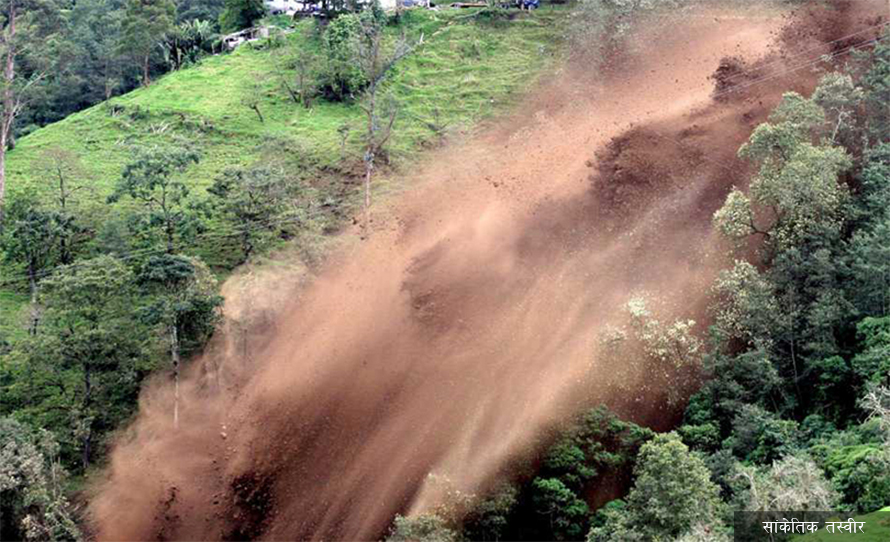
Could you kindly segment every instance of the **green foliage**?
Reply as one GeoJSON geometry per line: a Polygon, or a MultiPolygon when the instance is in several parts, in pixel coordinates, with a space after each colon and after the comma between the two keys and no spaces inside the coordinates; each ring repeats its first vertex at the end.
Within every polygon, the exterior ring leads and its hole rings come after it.
{"type": "Polygon", "coordinates": [[[263,0],[225,0],[224,7],[219,19],[220,28],[224,32],[229,33],[253,27],[257,21],[266,16],[266,8],[263,0]]]}
{"type": "MultiPolygon", "coordinates": [[[[813,144],[825,124],[825,112],[815,100],[808,100],[795,93],[788,93],[770,117],[770,122],[759,125],[739,152],[740,156],[750,159],[759,166],[759,172],[751,182],[748,196],[737,190],[730,193],[725,205],[714,215],[715,226],[727,237],[741,240],[752,234],[764,235],[769,250],[776,252],[798,245],[804,239],[827,230],[839,230],[846,217],[844,207],[848,197],[845,187],[838,182],[839,175],[851,167],[852,161],[844,149],[826,144],[813,144]]],[[[856,105],[847,101],[859,98],[860,94],[838,96],[835,79],[826,79],[818,90],[818,102],[841,111],[832,113],[846,118],[847,108],[856,105]]]]}
{"type": "Polygon", "coordinates": [[[634,485],[626,499],[626,507],[607,516],[602,526],[594,527],[588,536],[588,541],[635,540],[672,540],[688,532],[697,524],[712,524],[723,506],[719,498],[720,490],[710,479],[710,472],[702,459],[691,452],[675,433],[659,434],[642,446],[634,471],[635,479],[634,485]]]}
{"type": "Polygon", "coordinates": [[[116,202],[125,195],[142,203],[145,208],[143,227],[149,235],[155,230],[160,230],[165,240],[168,253],[173,253],[176,247],[176,239],[184,234],[193,233],[196,227],[197,213],[186,205],[190,188],[183,175],[190,165],[199,162],[199,155],[185,145],[178,147],[160,147],[156,146],[135,149],[135,159],[125,167],[115,190],[109,198],[110,203],[116,202]]]}
{"type": "Polygon", "coordinates": [[[215,26],[214,30],[219,30],[218,25],[219,18],[225,8],[225,4],[224,0],[179,0],[177,3],[177,15],[176,22],[181,23],[195,21],[206,21],[215,26]]]}
{"type": "Polygon", "coordinates": [[[219,308],[222,304],[222,298],[217,293],[216,280],[201,260],[177,255],[163,254],[156,256],[150,256],[142,266],[137,277],[138,282],[144,289],[152,294],[151,301],[140,310],[145,322],[150,325],[160,325],[163,329],[176,328],[178,343],[170,348],[180,348],[185,355],[198,351],[211,336],[220,318],[219,308]]]}
{"type": "Polygon", "coordinates": [[[890,317],[876,318],[871,317],[863,319],[856,328],[861,341],[861,351],[851,360],[852,368],[863,381],[873,384],[881,384],[886,385],[890,379],[890,317]]]}
{"type": "Polygon", "coordinates": [[[111,430],[126,417],[135,398],[141,378],[152,367],[143,354],[147,333],[136,316],[135,282],[132,273],[121,261],[109,256],[102,256],[60,268],[41,282],[39,301],[43,311],[28,338],[17,342],[6,358],[0,361],[0,370],[11,378],[0,379],[7,402],[0,407],[16,411],[17,418],[54,432],[60,442],[62,459],[69,465],[88,467],[102,435],[111,430]]]}
{"type": "Polygon", "coordinates": [[[319,74],[319,82],[321,90],[326,99],[334,101],[342,101],[351,100],[357,96],[368,83],[362,70],[358,64],[356,57],[356,49],[361,27],[358,14],[347,14],[338,17],[327,26],[323,38],[324,67],[319,74]]]}
{"type": "Polygon", "coordinates": [[[890,463],[887,459],[886,454],[879,444],[859,444],[830,448],[824,462],[824,467],[834,486],[842,496],[844,502],[849,503],[857,512],[870,512],[885,506],[890,500],[890,463]]]}
{"type": "Polygon", "coordinates": [[[510,522],[511,516],[518,502],[519,489],[509,484],[500,484],[491,494],[474,506],[463,522],[462,537],[467,540],[482,541],[486,542],[503,540],[510,522]]]}
{"type": "Polygon", "coordinates": [[[886,37],[890,35],[890,29],[884,29],[884,40],[877,43],[871,54],[871,67],[863,78],[862,83],[865,90],[865,102],[867,110],[866,118],[868,123],[870,135],[874,142],[886,142],[890,136],[890,113],[885,105],[890,102],[890,45],[888,45],[886,37]]]}
{"type": "Polygon", "coordinates": [[[749,462],[764,464],[770,464],[782,457],[796,452],[800,446],[800,432],[796,421],[779,419],[776,415],[754,405],[743,405],[733,422],[732,435],[726,446],[738,457],[749,462]]]}
{"type": "Polygon", "coordinates": [[[143,85],[148,85],[150,81],[150,58],[160,38],[173,29],[176,11],[175,6],[172,0],[127,0],[123,17],[121,23],[121,30],[119,46],[121,52],[131,55],[135,61],[142,67],[143,85]]]}
{"type": "Polygon", "coordinates": [[[67,474],[57,461],[58,446],[49,432],[44,430],[33,431],[12,418],[0,417],[0,537],[5,540],[76,542],[83,539],[70,505],[64,495],[63,483],[67,474]]]}
{"type": "Polygon", "coordinates": [[[572,540],[581,537],[590,529],[590,511],[585,500],[586,491],[595,485],[604,473],[628,472],[641,446],[655,435],[650,430],[622,420],[603,406],[585,413],[550,447],[536,476],[519,494],[516,517],[520,518],[507,533],[513,538],[572,540]]]}
{"type": "Polygon", "coordinates": [[[531,497],[536,512],[544,517],[554,540],[577,540],[583,535],[590,511],[585,501],[581,499],[559,479],[538,477],[532,482],[531,497]]]}
{"type": "Polygon", "coordinates": [[[386,540],[390,542],[457,542],[459,538],[458,533],[449,527],[446,522],[435,514],[424,514],[414,517],[405,517],[398,514],[395,519],[392,530],[386,540]]]}
{"type": "Polygon", "coordinates": [[[296,229],[309,228],[312,220],[313,202],[316,198],[316,192],[304,182],[289,178],[281,168],[270,166],[259,166],[248,169],[238,168],[227,169],[216,179],[207,192],[215,198],[211,204],[213,214],[228,224],[234,233],[238,234],[244,262],[256,251],[265,249],[279,235],[296,229]]]}

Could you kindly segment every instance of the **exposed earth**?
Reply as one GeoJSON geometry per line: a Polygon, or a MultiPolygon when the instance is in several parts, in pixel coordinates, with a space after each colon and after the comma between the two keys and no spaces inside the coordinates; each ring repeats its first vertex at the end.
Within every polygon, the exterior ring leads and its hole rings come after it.
{"type": "Polygon", "coordinates": [[[472,139],[433,152],[401,182],[411,187],[376,207],[372,234],[335,254],[311,284],[283,302],[281,290],[258,287],[247,296],[229,296],[227,314],[238,314],[247,298],[277,300],[285,307],[248,350],[229,330],[193,368],[183,387],[182,426],[174,432],[168,410],[171,387],[160,380],[144,392],[139,418],[116,447],[106,479],[100,483],[90,511],[99,540],[380,539],[397,513],[420,513],[438,505],[450,489],[482,495],[492,482],[534,460],[561,422],[583,409],[603,403],[636,422],[665,430],[677,422],[677,407],[668,397],[689,395],[697,383],[696,374],[665,370],[607,350],[604,331],[626,325],[625,304],[631,296],[646,295],[658,319],[693,318],[700,333],[707,327],[710,285],[728,257],[711,230],[711,218],[733,185],[744,185],[749,166],[735,156],[738,148],[788,89],[809,94],[828,53],[842,61],[851,49],[875,37],[882,2],[862,0],[804,12],[709,7],[661,18],[635,31],[625,52],[594,73],[580,58],[536,89],[511,118],[497,120],[472,139]]]}

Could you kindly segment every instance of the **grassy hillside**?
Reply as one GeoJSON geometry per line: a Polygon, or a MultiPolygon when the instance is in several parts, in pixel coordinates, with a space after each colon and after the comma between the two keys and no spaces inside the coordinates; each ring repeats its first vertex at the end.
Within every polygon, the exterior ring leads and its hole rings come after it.
{"type": "MultiPolygon", "coordinates": [[[[234,53],[208,58],[196,65],[169,74],[147,87],[96,106],[23,137],[7,159],[10,201],[26,196],[47,198],[49,182],[41,167],[43,152],[56,148],[67,149],[80,159],[81,176],[90,189],[80,193],[99,237],[122,238],[121,204],[109,205],[104,202],[131,156],[133,145],[188,139],[203,157],[188,173],[196,202],[205,197],[204,189],[226,167],[280,159],[301,179],[318,190],[320,218],[328,228],[346,216],[358,190],[353,174],[361,169],[362,112],[355,103],[332,103],[316,98],[309,109],[292,102],[280,79],[294,74],[281,61],[285,53],[302,49],[319,50],[321,43],[313,21],[303,21],[277,46],[270,41],[240,46],[234,53]],[[244,98],[257,95],[264,122],[244,104],[244,98]]],[[[415,10],[406,14],[398,31],[414,37],[424,34],[423,46],[398,66],[391,85],[401,105],[396,131],[389,146],[389,163],[395,170],[410,163],[423,149],[438,143],[445,133],[468,130],[480,119],[510,104],[509,98],[533,83],[560,55],[560,23],[566,12],[558,8],[544,8],[532,13],[513,13],[513,20],[479,21],[467,10],[448,9],[440,11],[415,10]]],[[[15,314],[26,300],[22,269],[0,268],[0,318],[7,336],[18,320],[15,314]]],[[[192,249],[217,269],[226,270],[236,261],[228,234],[212,223],[192,249]]]]}

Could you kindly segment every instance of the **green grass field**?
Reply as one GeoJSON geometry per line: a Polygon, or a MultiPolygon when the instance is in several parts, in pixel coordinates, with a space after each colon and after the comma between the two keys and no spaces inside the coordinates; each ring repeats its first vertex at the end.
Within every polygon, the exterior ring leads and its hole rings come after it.
{"type": "MultiPolygon", "coordinates": [[[[319,49],[320,43],[313,21],[305,20],[275,48],[269,41],[243,45],[233,52],[204,59],[200,63],[166,75],[149,86],[100,104],[21,138],[7,159],[9,202],[24,196],[47,198],[50,182],[41,171],[43,152],[59,147],[77,155],[88,190],[81,195],[94,226],[110,223],[121,215],[123,202],[112,206],[105,202],[136,145],[189,141],[203,155],[200,163],[187,172],[195,199],[205,198],[204,190],[225,167],[254,164],[284,154],[288,164],[304,182],[316,184],[332,214],[327,229],[348,214],[358,189],[353,174],[361,170],[362,110],[354,103],[329,103],[317,97],[309,109],[293,103],[281,82],[282,49],[319,49]],[[242,102],[245,96],[258,96],[264,123],[242,102]]],[[[546,7],[534,12],[513,13],[514,17],[493,22],[477,20],[468,9],[414,10],[405,13],[401,27],[409,37],[424,36],[423,45],[398,65],[390,85],[401,107],[398,119],[388,150],[390,171],[404,170],[425,149],[439,144],[445,134],[464,133],[486,117],[509,108],[512,100],[562,60],[562,27],[568,11],[558,7],[546,7]]],[[[8,284],[24,270],[0,267],[0,330],[0,334],[15,335],[17,315],[26,300],[26,281],[8,284]]],[[[223,274],[232,265],[234,248],[219,225],[209,224],[209,230],[192,250],[223,274]]]]}

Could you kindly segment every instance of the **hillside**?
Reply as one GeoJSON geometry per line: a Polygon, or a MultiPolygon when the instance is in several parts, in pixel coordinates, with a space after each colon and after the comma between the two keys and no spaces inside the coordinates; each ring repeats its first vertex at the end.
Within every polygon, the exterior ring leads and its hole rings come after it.
{"type": "MultiPolygon", "coordinates": [[[[314,21],[305,20],[283,39],[263,41],[241,46],[232,53],[208,58],[193,66],[169,74],[151,85],[91,108],[22,138],[7,159],[10,199],[47,193],[47,182],[38,165],[43,152],[60,147],[80,157],[80,176],[91,190],[80,198],[95,220],[98,236],[121,236],[120,204],[108,207],[105,201],[131,154],[134,145],[188,140],[201,154],[201,162],[188,171],[189,182],[199,189],[190,194],[197,202],[204,197],[204,189],[224,168],[277,160],[318,192],[309,212],[315,229],[329,230],[341,224],[359,191],[352,178],[361,168],[362,112],[356,103],[334,103],[318,98],[307,109],[293,102],[282,84],[282,77],[295,78],[295,69],[282,59],[289,51],[317,51],[321,47],[314,21]],[[257,96],[264,122],[243,101],[251,96],[257,96]]],[[[516,14],[511,20],[479,21],[463,10],[412,11],[405,14],[399,29],[415,39],[423,34],[423,46],[399,64],[392,86],[401,107],[395,131],[388,148],[390,169],[408,165],[423,149],[438,145],[444,138],[470,130],[479,120],[510,105],[509,98],[528,86],[560,56],[559,22],[566,13],[557,7],[516,14]]],[[[14,336],[20,332],[20,319],[16,316],[27,299],[23,269],[0,268],[0,333],[14,336]]],[[[230,247],[232,234],[210,221],[193,250],[219,272],[229,269],[238,262],[230,247]]],[[[376,183],[379,190],[386,190],[385,181],[376,183]]]]}

